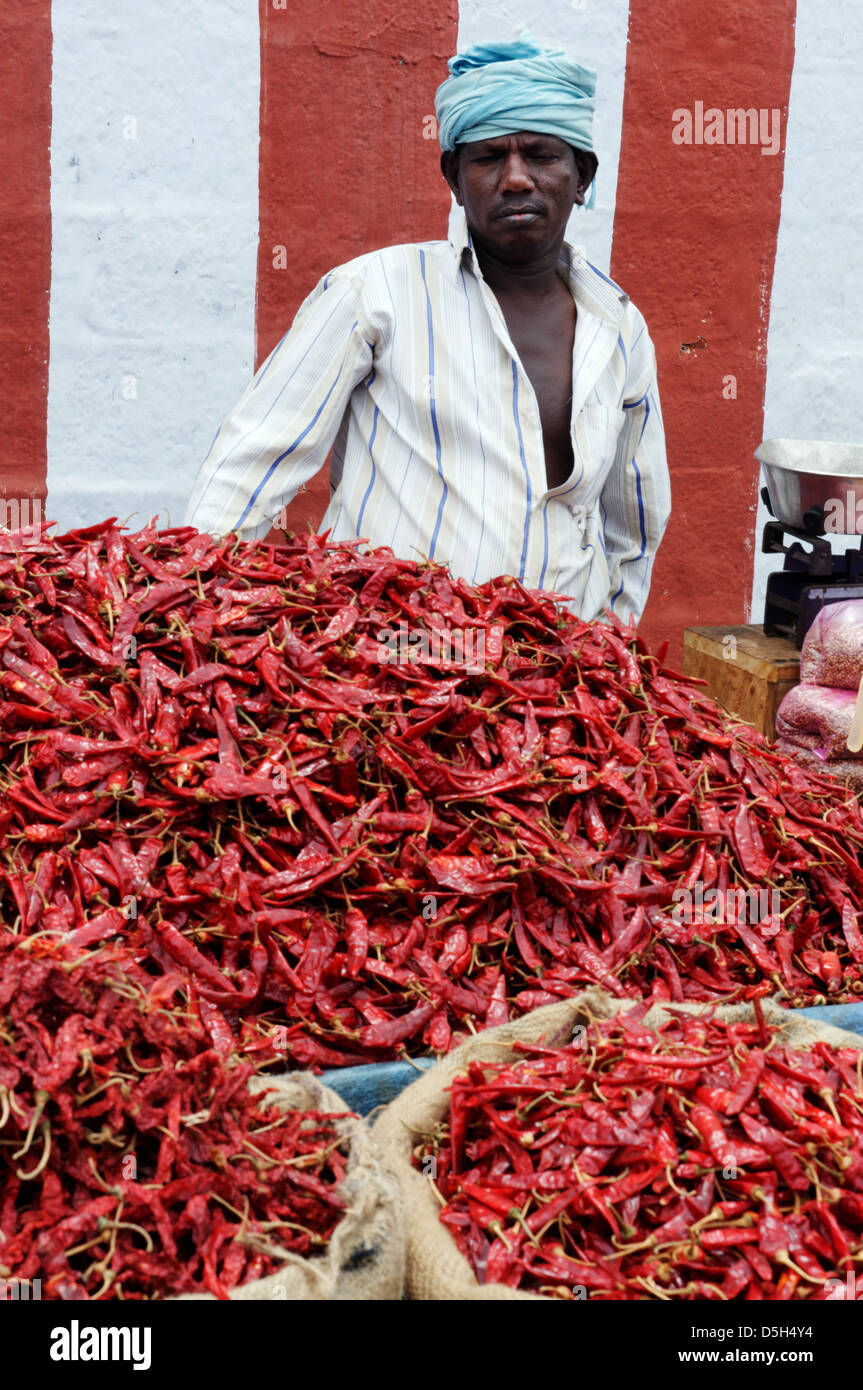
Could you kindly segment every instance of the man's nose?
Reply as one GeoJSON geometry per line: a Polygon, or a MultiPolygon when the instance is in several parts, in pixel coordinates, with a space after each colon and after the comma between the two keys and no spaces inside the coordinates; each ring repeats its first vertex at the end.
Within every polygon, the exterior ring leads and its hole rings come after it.
{"type": "Polygon", "coordinates": [[[525,161],[519,153],[512,151],[504,162],[501,175],[500,187],[502,191],[522,191],[533,188],[533,181],[525,161]]]}

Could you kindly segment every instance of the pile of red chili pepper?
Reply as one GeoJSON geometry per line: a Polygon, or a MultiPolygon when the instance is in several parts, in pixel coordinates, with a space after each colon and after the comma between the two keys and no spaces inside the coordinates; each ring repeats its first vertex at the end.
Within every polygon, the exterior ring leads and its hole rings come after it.
{"type": "Polygon", "coordinates": [[[434,1181],[442,1206],[440,1216],[481,1281],[563,1298],[768,1300],[859,1298],[863,1290],[863,1053],[818,1042],[809,1050],[785,1046],[780,1028],[677,1014],[655,1032],[640,1024],[644,1004],[620,1017],[580,1027],[567,1047],[518,1046],[524,1056],[506,1065],[473,1064],[451,1084],[451,1115],[414,1159],[434,1181]]]}
{"type": "Polygon", "coordinates": [[[839,783],[805,773],[646,652],[640,637],[615,622],[582,623],[552,599],[504,577],[473,588],[442,569],[310,535],[276,545],[213,539],[189,529],[126,533],[112,521],[60,536],[0,535],[0,915],[14,936],[99,952],[110,941],[155,976],[180,970],[195,983],[200,1018],[213,1044],[227,1054],[236,1044],[297,1066],[339,1066],[449,1048],[453,1038],[598,983],[616,995],[717,1000],[775,992],[794,1005],[863,994],[863,815],[839,783]],[[763,906],[745,921],[718,921],[697,895],[749,892],[763,906]],[[467,633],[481,660],[459,661],[452,632],[467,633]],[[692,893],[692,908],[679,911],[679,891],[692,893]]]}
{"type": "Polygon", "coordinates": [[[214,1049],[187,1002],[188,984],[177,974],[155,978],[113,945],[90,955],[33,938],[19,945],[8,932],[0,941],[0,1278],[9,1282],[39,1279],[43,1299],[138,1299],[207,1292],[224,1299],[237,1286],[274,1272],[284,1263],[283,1250],[310,1256],[324,1248],[345,1209],[337,1192],[345,1173],[345,1140],[332,1115],[278,1109],[265,1091],[254,1096],[247,1085],[255,1070],[248,1064],[231,1065],[214,1049]]]}

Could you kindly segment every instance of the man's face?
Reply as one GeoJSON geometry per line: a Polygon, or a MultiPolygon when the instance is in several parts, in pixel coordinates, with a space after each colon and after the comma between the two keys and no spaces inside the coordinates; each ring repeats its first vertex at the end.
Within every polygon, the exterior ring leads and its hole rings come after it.
{"type": "Polygon", "coordinates": [[[475,241],[503,261],[531,260],[561,243],[573,205],[584,201],[580,186],[589,180],[579,170],[574,150],[558,137],[539,133],[524,132],[461,145],[458,151],[442,155],[441,168],[459,204],[463,206],[475,241]]]}

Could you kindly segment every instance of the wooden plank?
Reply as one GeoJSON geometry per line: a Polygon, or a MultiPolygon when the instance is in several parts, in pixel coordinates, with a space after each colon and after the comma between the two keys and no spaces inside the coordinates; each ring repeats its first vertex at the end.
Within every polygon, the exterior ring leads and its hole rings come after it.
{"type": "Polygon", "coordinates": [[[705,692],[733,716],[751,723],[769,738],[775,737],[775,713],[786,693],[799,682],[799,654],[790,639],[766,638],[760,626],[738,626],[688,629],[684,635],[683,674],[706,680],[705,692]]]}
{"type": "Polygon", "coordinates": [[[733,660],[751,672],[769,681],[786,679],[796,683],[798,678],[800,654],[790,639],[779,637],[767,637],[759,625],[724,627],[703,627],[687,629],[684,638],[684,645],[726,661],[733,660]],[[725,652],[734,652],[732,657],[725,652]]]}

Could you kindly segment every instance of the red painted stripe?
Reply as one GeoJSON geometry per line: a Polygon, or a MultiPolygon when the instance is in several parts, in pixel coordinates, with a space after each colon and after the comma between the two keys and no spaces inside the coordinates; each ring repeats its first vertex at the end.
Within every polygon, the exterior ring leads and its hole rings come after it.
{"type": "Polygon", "coordinates": [[[701,624],[733,624],[745,621],[752,582],[758,467],[752,451],[762,439],[768,317],[779,221],[788,101],[794,54],[795,0],[762,0],[758,6],[699,7],[690,0],[631,0],[628,53],[611,273],[644,312],[656,348],[672,483],[673,513],[657,562],[643,629],[650,642],[669,637],[679,654],[683,628],[701,624]],[[722,110],[751,108],[781,111],[781,148],[776,155],[762,155],[758,145],[674,144],[672,112],[685,108],[693,112],[697,101],[722,110]],[[736,376],[737,399],[723,399],[723,377],[736,376]]]}
{"type": "MultiPolygon", "coordinates": [[[[446,75],[446,60],[457,48],[457,0],[440,0],[432,6],[417,6],[414,0],[363,0],[347,6],[342,0],[286,1],[286,8],[275,8],[272,0],[260,0],[261,59],[260,228],[257,291],[257,363],[262,361],[282,337],[302,300],[329,269],[376,247],[445,236],[450,198],[439,170],[438,139],[423,137],[424,118],[433,114],[433,92],[446,75]],[[287,268],[274,269],[274,247],[287,247],[287,268]]],[[[292,529],[319,524],[329,498],[326,467],[288,509],[292,529]]]]}
{"type": "Polygon", "coordinates": [[[4,152],[0,194],[0,407],[6,441],[0,471],[0,494],[8,498],[45,497],[51,247],[50,169],[52,32],[50,0],[4,0],[0,12],[0,148],[4,152]]]}

